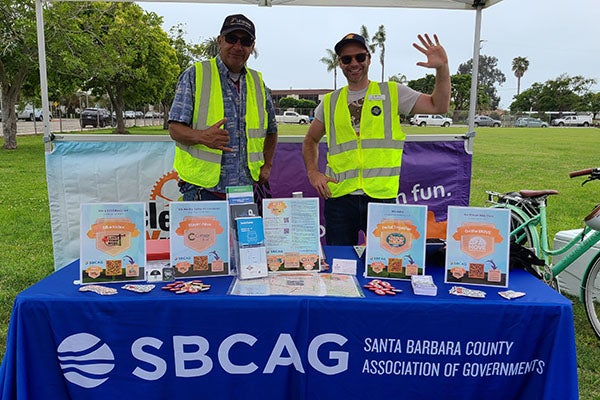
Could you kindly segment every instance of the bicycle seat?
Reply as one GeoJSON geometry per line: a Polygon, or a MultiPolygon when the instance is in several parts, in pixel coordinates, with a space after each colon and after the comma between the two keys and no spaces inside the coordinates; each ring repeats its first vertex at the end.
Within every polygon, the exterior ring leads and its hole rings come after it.
{"type": "Polygon", "coordinates": [[[522,197],[528,198],[532,198],[551,195],[558,194],[560,193],[556,190],[552,190],[548,189],[549,190],[520,190],[519,193],[522,197]]]}

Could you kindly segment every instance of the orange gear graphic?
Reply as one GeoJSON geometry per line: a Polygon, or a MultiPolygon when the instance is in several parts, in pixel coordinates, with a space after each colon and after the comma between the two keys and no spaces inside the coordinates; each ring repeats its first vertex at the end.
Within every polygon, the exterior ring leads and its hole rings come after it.
{"type": "MultiPolygon", "coordinates": [[[[152,189],[150,195],[150,200],[155,200],[160,198],[168,202],[179,200],[168,197],[165,188],[173,184],[177,185],[178,181],[178,176],[177,171],[173,170],[163,175],[157,180],[152,189]]],[[[170,191],[168,192],[178,193],[178,191],[170,191]]]]}

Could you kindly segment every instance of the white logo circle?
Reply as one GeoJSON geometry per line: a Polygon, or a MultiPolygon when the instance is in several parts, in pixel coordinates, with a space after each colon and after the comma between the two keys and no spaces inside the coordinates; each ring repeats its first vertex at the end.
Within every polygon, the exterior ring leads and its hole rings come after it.
{"type": "Polygon", "coordinates": [[[114,356],[112,351],[109,346],[96,336],[86,333],[78,333],[65,338],[60,344],[57,349],[58,357],[65,378],[70,382],[84,388],[94,388],[102,384],[108,379],[108,375],[114,367],[114,356]]]}

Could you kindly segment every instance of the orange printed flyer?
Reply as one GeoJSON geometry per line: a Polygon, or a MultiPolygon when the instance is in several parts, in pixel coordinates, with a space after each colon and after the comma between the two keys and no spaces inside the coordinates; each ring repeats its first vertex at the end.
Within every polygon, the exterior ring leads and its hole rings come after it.
{"type": "Polygon", "coordinates": [[[423,275],[425,271],[425,259],[427,207],[423,205],[413,205],[378,203],[369,203],[366,242],[365,277],[380,277],[392,279],[405,279],[410,280],[412,275],[423,275]]]}
{"type": "Polygon", "coordinates": [[[229,264],[229,230],[228,207],[227,201],[191,201],[187,202],[171,202],[169,211],[170,231],[170,261],[174,271],[175,278],[181,278],[229,275],[230,271],[229,264]]]}
{"type": "Polygon", "coordinates": [[[448,219],[445,282],[467,284],[504,287],[508,287],[509,269],[510,227],[510,211],[506,209],[465,207],[449,206],[448,211],[448,219]]]}
{"type": "Polygon", "coordinates": [[[80,230],[80,282],[84,284],[132,281],[140,281],[145,279],[144,272],[146,261],[145,236],[145,203],[82,203],[81,207],[80,230]]]}

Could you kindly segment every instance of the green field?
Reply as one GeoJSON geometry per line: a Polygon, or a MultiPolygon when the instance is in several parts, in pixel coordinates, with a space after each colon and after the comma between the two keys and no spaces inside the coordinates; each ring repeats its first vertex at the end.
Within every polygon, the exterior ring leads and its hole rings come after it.
{"type": "MultiPolygon", "coordinates": [[[[562,230],[582,227],[582,219],[599,201],[600,183],[593,182],[581,188],[581,179],[568,179],[568,171],[599,166],[600,129],[588,128],[478,128],[474,143],[471,197],[471,206],[485,206],[485,190],[506,191],[524,189],[557,189],[561,194],[550,198],[548,215],[551,235],[562,230]]],[[[16,294],[53,272],[52,246],[42,136],[19,136],[17,151],[0,150],[0,173],[3,178],[0,182],[0,286],[0,355],[4,355],[6,335],[11,309],[16,294]]],[[[582,305],[574,299],[575,323],[580,391],[580,399],[600,399],[600,342],[594,335],[586,319],[582,305]]],[[[406,134],[463,134],[467,128],[422,128],[405,126],[406,134]]],[[[304,135],[307,125],[284,125],[279,127],[282,135],[304,135]]],[[[157,127],[129,129],[132,134],[165,134],[157,127]]]]}

